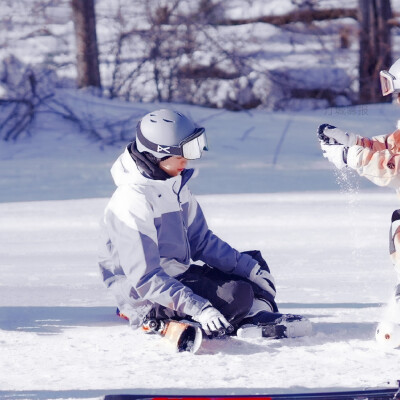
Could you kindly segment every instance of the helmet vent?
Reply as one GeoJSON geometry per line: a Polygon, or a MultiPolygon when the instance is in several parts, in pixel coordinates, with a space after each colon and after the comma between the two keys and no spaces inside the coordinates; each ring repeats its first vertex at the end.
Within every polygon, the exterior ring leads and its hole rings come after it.
{"type": "Polygon", "coordinates": [[[164,121],[166,122],[173,123],[174,121],[163,118],[164,121]]]}
{"type": "Polygon", "coordinates": [[[156,123],[158,121],[150,119],[151,122],[156,123]]]}

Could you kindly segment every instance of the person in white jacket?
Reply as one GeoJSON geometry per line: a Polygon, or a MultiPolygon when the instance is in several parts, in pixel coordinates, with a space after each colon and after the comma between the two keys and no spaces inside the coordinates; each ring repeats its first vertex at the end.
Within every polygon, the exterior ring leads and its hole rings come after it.
{"type": "MultiPolygon", "coordinates": [[[[349,167],[379,186],[393,187],[400,195],[400,130],[398,129],[392,133],[368,138],[354,133],[348,132],[328,124],[323,124],[318,127],[318,135],[324,156],[339,169],[349,167]]],[[[377,331],[377,340],[387,342],[394,347],[400,346],[400,328],[398,328],[400,321],[400,210],[395,210],[392,215],[390,233],[389,249],[394,267],[397,274],[397,283],[391,303],[398,309],[397,322],[393,325],[378,326],[377,331]]],[[[382,95],[397,94],[397,101],[400,105],[400,59],[393,64],[389,70],[380,72],[382,95]]]]}
{"type": "Polygon", "coordinates": [[[267,264],[259,251],[239,252],[214,234],[208,227],[201,208],[186,185],[194,171],[186,168],[188,160],[200,158],[207,145],[205,129],[198,126],[182,113],[167,109],[160,109],[145,115],[137,125],[135,139],[113,165],[111,172],[117,187],[104,212],[99,260],[99,264],[105,286],[114,293],[120,315],[125,316],[133,327],[139,327],[150,318],[179,320],[183,318],[199,322],[207,335],[220,336],[236,332],[237,328],[244,325],[290,322],[301,320],[300,316],[288,317],[279,313],[275,300],[276,291],[273,278],[267,264]],[[192,261],[201,261],[206,264],[192,264],[192,261]]]}

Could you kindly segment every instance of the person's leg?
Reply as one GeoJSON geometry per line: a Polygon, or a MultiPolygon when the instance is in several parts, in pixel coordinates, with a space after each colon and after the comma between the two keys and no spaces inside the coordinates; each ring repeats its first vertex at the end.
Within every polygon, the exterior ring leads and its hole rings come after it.
{"type": "MultiPolygon", "coordinates": [[[[264,303],[268,303],[273,312],[279,312],[278,307],[272,294],[266,291],[251,281],[246,279],[252,286],[254,293],[255,299],[259,299],[264,301],[264,303]]],[[[241,253],[250,255],[253,259],[257,261],[260,266],[261,266],[269,272],[271,272],[268,266],[266,261],[259,250],[253,250],[249,251],[245,251],[241,253]]]]}
{"type": "Polygon", "coordinates": [[[274,311],[271,304],[264,299],[254,298],[253,305],[246,316],[241,322],[237,331],[237,335],[240,337],[252,337],[285,338],[292,337],[309,336],[312,331],[312,324],[307,318],[300,315],[288,314],[284,314],[274,311]]]}
{"type": "Polygon", "coordinates": [[[210,267],[206,265],[203,266],[193,265],[185,273],[176,278],[182,282],[182,283],[193,290],[193,292],[209,300],[213,306],[219,310],[231,324],[235,327],[245,318],[251,308],[253,303],[254,295],[252,287],[249,283],[239,279],[232,279],[232,276],[210,267]]]}
{"type": "MultiPolygon", "coordinates": [[[[210,301],[213,306],[220,311],[231,324],[236,328],[247,315],[253,303],[254,295],[251,285],[245,281],[237,280],[232,280],[233,277],[206,265],[202,266],[192,264],[186,272],[175,278],[191,289],[198,295],[210,301]]],[[[152,319],[158,320],[173,319],[175,320],[190,319],[190,316],[184,315],[155,302],[152,308],[145,318],[145,322],[152,319]]]]}
{"type": "Polygon", "coordinates": [[[377,342],[386,347],[391,348],[400,347],[400,210],[395,210],[392,215],[391,225],[389,235],[389,248],[390,254],[397,276],[397,283],[394,292],[391,296],[382,315],[381,320],[377,326],[375,335],[377,342]]]}
{"type": "Polygon", "coordinates": [[[397,274],[397,283],[395,291],[395,299],[400,302],[400,210],[395,210],[392,215],[391,225],[389,239],[389,249],[394,268],[397,274]]]}

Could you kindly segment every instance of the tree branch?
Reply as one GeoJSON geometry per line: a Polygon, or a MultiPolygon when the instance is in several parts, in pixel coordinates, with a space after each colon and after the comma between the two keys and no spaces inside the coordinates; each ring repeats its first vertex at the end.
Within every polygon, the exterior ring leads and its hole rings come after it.
{"type": "Polygon", "coordinates": [[[220,20],[214,23],[214,25],[240,25],[260,22],[280,26],[296,22],[309,23],[316,21],[328,20],[344,18],[352,18],[358,20],[357,9],[352,9],[338,8],[336,9],[322,9],[318,10],[314,9],[298,10],[282,15],[273,15],[254,18],[228,19],[220,20]]]}

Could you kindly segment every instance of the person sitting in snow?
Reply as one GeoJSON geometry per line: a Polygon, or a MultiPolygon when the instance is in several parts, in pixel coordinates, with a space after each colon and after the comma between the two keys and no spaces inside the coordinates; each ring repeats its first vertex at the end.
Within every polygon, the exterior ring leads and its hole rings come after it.
{"type": "Polygon", "coordinates": [[[173,110],[161,109],[145,115],[136,126],[136,140],[128,144],[124,152],[113,165],[111,172],[117,188],[107,206],[102,221],[102,234],[99,264],[105,285],[115,296],[119,313],[127,318],[133,327],[141,327],[148,319],[197,321],[208,336],[219,336],[236,333],[238,328],[270,325],[279,326],[283,336],[292,336],[308,333],[310,326],[309,321],[299,316],[279,314],[275,300],[276,288],[269,268],[259,251],[239,252],[214,234],[208,227],[201,208],[189,189],[187,184],[193,173],[193,169],[186,169],[188,160],[199,159],[207,146],[205,129],[198,126],[184,114],[173,110]],[[191,261],[201,261],[206,264],[192,264],[191,261]]]}
{"type": "MultiPolygon", "coordinates": [[[[400,128],[390,134],[377,136],[370,138],[364,137],[351,132],[347,132],[328,124],[323,124],[318,127],[318,135],[323,155],[339,169],[346,167],[352,168],[361,176],[365,177],[377,185],[392,187],[400,194],[400,128]]],[[[392,214],[389,245],[391,257],[397,274],[397,285],[390,305],[400,309],[400,210],[395,210],[392,214]]],[[[397,94],[397,101],[400,105],[400,59],[393,64],[389,70],[380,72],[381,89],[384,96],[395,93],[397,94]]],[[[376,333],[377,340],[396,347],[400,346],[400,325],[386,322],[379,324],[376,333]]]]}

